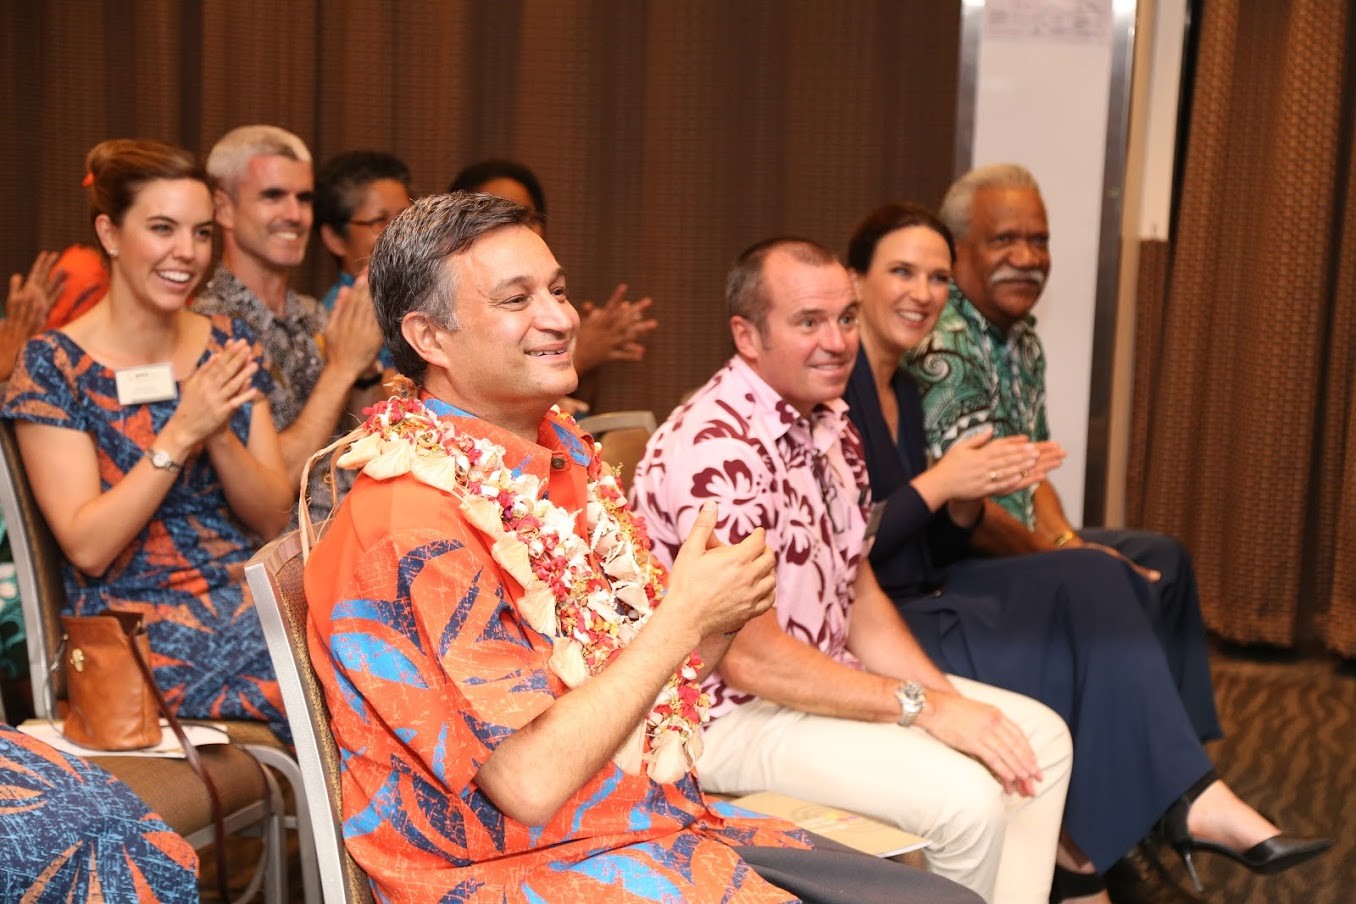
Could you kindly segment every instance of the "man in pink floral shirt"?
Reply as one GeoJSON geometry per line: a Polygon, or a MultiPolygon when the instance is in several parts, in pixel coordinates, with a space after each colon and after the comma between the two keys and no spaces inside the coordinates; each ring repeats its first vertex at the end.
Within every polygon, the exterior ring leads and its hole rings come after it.
{"type": "Polygon", "coordinates": [[[875,816],[930,839],[929,867],[997,902],[1040,902],[1047,898],[1071,761],[1068,731],[1056,714],[1032,699],[942,672],[928,659],[877,584],[864,554],[872,505],[860,443],[841,399],[857,353],[857,301],[847,272],[829,250],[804,240],[776,239],[753,246],[738,259],[726,290],[737,354],[654,434],[632,484],[633,507],[647,518],[657,557],[671,563],[706,500],[718,502],[720,539],[735,543],[761,526],[778,557],[776,605],[740,629],[719,669],[706,680],[714,703],[700,766],[705,786],[732,794],[769,789],[875,816]]]}

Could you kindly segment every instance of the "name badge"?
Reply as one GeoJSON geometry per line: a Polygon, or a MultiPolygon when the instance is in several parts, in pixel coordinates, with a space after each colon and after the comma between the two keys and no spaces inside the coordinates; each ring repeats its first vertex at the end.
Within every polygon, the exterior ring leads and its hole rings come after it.
{"type": "Polygon", "coordinates": [[[145,403],[177,399],[177,390],[172,366],[169,362],[122,369],[114,371],[119,404],[124,406],[145,403]]]}

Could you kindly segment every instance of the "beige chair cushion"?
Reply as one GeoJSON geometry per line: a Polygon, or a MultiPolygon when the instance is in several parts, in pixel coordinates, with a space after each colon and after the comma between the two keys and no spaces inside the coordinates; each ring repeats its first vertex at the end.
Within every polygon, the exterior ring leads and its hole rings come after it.
{"type": "MultiPolygon", "coordinates": [[[[188,835],[212,824],[210,800],[203,782],[185,759],[121,756],[96,756],[89,759],[124,782],[180,835],[188,835]]],[[[248,753],[232,745],[212,745],[199,748],[201,758],[222,799],[224,813],[229,814],[255,803],[266,795],[266,787],[261,768],[248,753]]]]}

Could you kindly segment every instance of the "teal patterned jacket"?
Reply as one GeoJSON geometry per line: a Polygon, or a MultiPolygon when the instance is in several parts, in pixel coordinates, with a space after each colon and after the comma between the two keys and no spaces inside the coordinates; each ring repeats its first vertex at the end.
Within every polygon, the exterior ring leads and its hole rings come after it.
{"type": "MultiPolygon", "coordinates": [[[[1042,345],[1034,329],[1037,320],[1029,314],[1015,325],[1006,336],[984,317],[953,282],[949,298],[930,336],[902,361],[921,389],[929,454],[935,461],[960,438],[989,423],[995,426],[995,436],[1026,435],[1034,441],[1049,440],[1045,398],[1045,363],[1042,345]]],[[[1030,528],[1035,526],[1034,487],[995,498],[1007,511],[1030,528]]]]}

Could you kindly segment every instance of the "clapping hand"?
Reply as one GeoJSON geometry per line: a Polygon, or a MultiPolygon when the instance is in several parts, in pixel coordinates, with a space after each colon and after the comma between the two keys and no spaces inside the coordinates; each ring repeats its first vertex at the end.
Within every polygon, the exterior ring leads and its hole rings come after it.
{"type": "Polygon", "coordinates": [[[191,374],[182,384],[179,404],[166,430],[174,425],[187,446],[192,447],[208,439],[223,428],[237,409],[260,396],[250,382],[259,368],[250,344],[241,339],[232,339],[191,374]]]}
{"type": "Polygon", "coordinates": [[[52,306],[64,287],[66,276],[65,271],[52,269],[59,258],[58,252],[44,251],[37,255],[26,277],[15,272],[10,278],[9,291],[5,305],[6,320],[25,329],[25,337],[33,335],[43,324],[52,306]]]}
{"type": "Polygon", "coordinates": [[[24,343],[41,329],[53,304],[64,286],[66,273],[52,269],[59,256],[56,252],[40,252],[26,277],[18,273],[11,275],[8,295],[5,304],[5,317],[0,322],[0,379],[7,379],[12,372],[24,343]]]}
{"type": "Polygon", "coordinates": [[[714,533],[717,517],[715,502],[707,502],[702,508],[675,561],[671,572],[667,599],[683,599],[686,612],[695,618],[700,638],[737,631],[748,621],[768,610],[773,605],[775,594],[775,556],[766,542],[764,529],[758,528],[737,545],[723,544],[714,533]]]}
{"type": "Polygon", "coordinates": [[[993,439],[993,426],[988,426],[955,442],[934,466],[943,479],[948,500],[978,500],[990,495],[1002,495],[1034,485],[1042,480],[1050,468],[1040,468],[1041,461],[1057,463],[1056,456],[1047,449],[1043,460],[1041,447],[1024,436],[1013,436],[993,439]]]}
{"type": "Polygon", "coordinates": [[[1051,472],[1061,466],[1067,457],[1067,452],[1060,444],[1052,440],[1046,440],[1035,443],[1038,454],[1037,464],[1030,470],[1040,476],[1035,482],[1040,482],[1051,472]]]}
{"type": "Polygon", "coordinates": [[[606,303],[600,307],[586,301],[580,305],[581,320],[576,340],[574,362],[578,373],[582,374],[603,364],[616,361],[638,361],[643,359],[646,350],[640,339],[657,327],[658,321],[644,316],[654,301],[648,297],[633,301],[626,299],[627,284],[618,285],[606,303]]]}
{"type": "Polygon", "coordinates": [[[372,369],[383,344],[383,335],[376,317],[365,270],[351,286],[340,290],[324,332],[325,354],[328,362],[345,370],[353,380],[372,369]]]}
{"type": "Polygon", "coordinates": [[[590,405],[582,400],[570,396],[566,396],[559,399],[557,403],[562,412],[569,414],[577,418],[583,417],[590,409],[590,405]]]}

